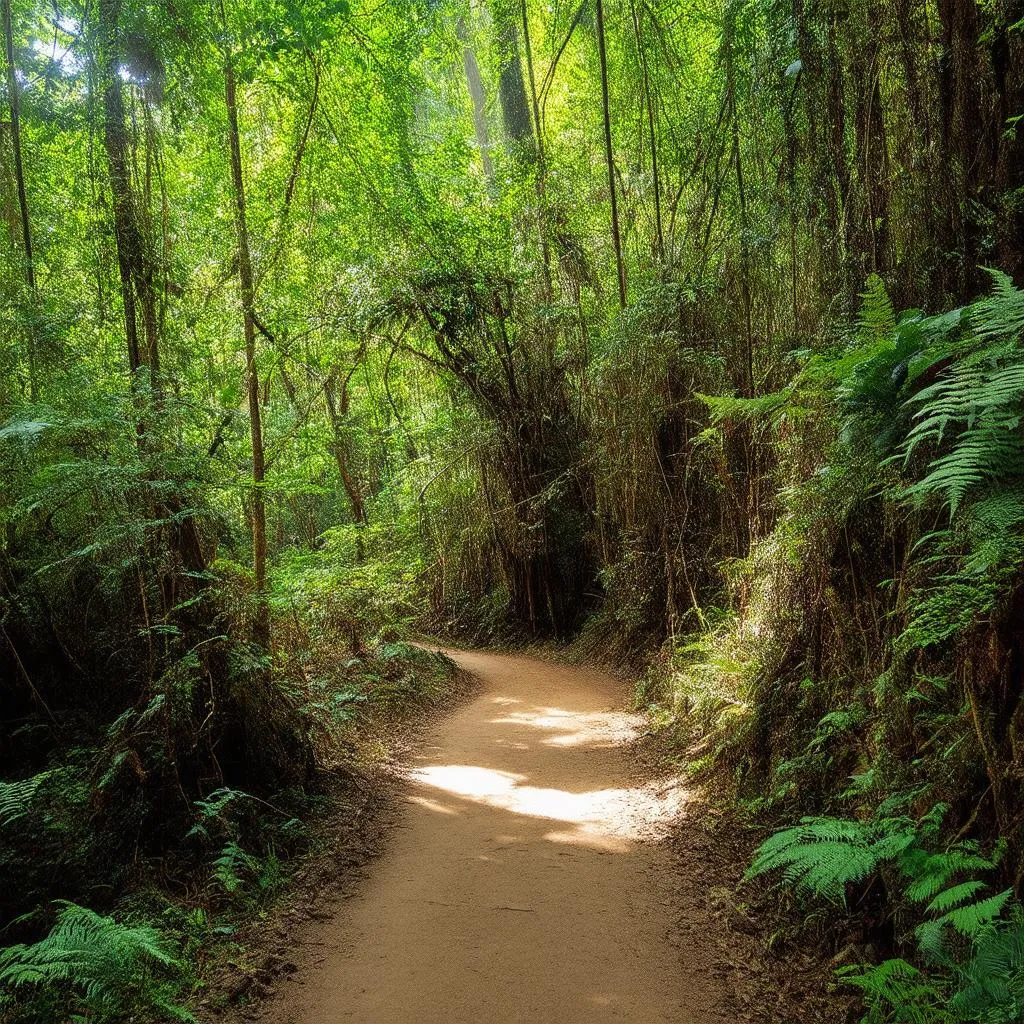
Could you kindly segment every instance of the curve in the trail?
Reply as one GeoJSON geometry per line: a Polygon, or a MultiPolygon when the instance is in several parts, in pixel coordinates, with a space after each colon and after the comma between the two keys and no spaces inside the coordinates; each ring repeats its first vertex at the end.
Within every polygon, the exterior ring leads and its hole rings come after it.
{"type": "Polygon", "coordinates": [[[316,935],[323,958],[272,1012],[280,1024],[513,1024],[568,1024],[612,1021],[693,1023],[722,1021],[719,993],[702,966],[701,949],[679,947],[674,892],[680,882],[666,850],[656,842],[659,830],[685,811],[686,792],[670,780],[641,779],[625,750],[643,726],[639,718],[620,712],[625,696],[621,684],[599,672],[486,653],[449,652],[461,668],[480,678],[476,696],[442,721],[416,755],[407,788],[407,808],[384,856],[374,865],[362,890],[316,935]]]}

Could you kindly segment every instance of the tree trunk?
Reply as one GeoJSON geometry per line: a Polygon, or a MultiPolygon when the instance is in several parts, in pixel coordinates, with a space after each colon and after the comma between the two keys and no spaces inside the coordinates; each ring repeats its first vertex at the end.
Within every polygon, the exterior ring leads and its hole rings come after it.
{"type": "Polygon", "coordinates": [[[147,251],[138,202],[134,193],[128,157],[128,142],[117,40],[121,0],[99,0],[97,7],[100,27],[99,58],[104,110],[104,143],[107,157],[114,214],[114,226],[123,304],[129,366],[133,374],[143,366],[148,367],[154,393],[159,392],[159,352],[153,266],[147,251]],[[144,336],[144,347],[140,345],[139,330],[140,314],[144,336]]]}
{"type": "Polygon", "coordinates": [[[513,153],[531,158],[535,156],[532,122],[520,60],[517,20],[512,11],[506,6],[511,0],[499,0],[494,4],[493,13],[501,61],[499,76],[499,98],[506,133],[512,145],[513,153]]]}
{"type": "Polygon", "coordinates": [[[473,106],[473,115],[475,135],[482,164],[488,182],[494,182],[494,168],[490,153],[490,143],[486,115],[486,99],[478,64],[474,51],[469,43],[465,21],[460,19],[455,33],[462,44],[465,75],[473,106]]]}
{"type": "Polygon", "coordinates": [[[603,0],[596,0],[598,48],[599,52],[605,151],[608,173],[609,190],[611,211],[611,233],[616,262],[620,308],[625,308],[627,301],[627,291],[626,274],[622,250],[611,129],[605,29],[603,0]]]}
{"type": "Polygon", "coordinates": [[[353,522],[359,526],[367,526],[368,518],[361,489],[352,472],[350,453],[344,435],[349,403],[348,392],[348,380],[343,380],[340,402],[335,393],[335,385],[333,379],[329,378],[324,381],[323,387],[326,404],[333,435],[331,450],[336,462],[342,483],[350,504],[350,509],[353,522]]]}
{"type": "MultiPolygon", "coordinates": [[[[30,218],[26,195],[21,146],[20,117],[20,99],[16,73],[11,4],[11,0],[2,0],[7,71],[8,98],[10,111],[13,160],[25,258],[25,274],[29,292],[29,298],[34,306],[38,297],[33,255],[30,218]]],[[[36,358],[35,327],[33,322],[27,333],[27,345],[30,397],[33,402],[38,398],[36,358]]]]}
{"type": "Polygon", "coordinates": [[[526,0],[521,0],[520,6],[524,48],[528,73],[529,90],[536,144],[537,168],[535,183],[538,201],[537,226],[542,256],[543,284],[543,294],[546,301],[552,301],[553,295],[550,248],[547,237],[545,218],[546,166],[541,117],[536,85],[526,0]]]}
{"type": "Polygon", "coordinates": [[[732,155],[736,176],[740,216],[741,284],[745,323],[745,349],[743,355],[745,373],[744,392],[750,398],[756,393],[753,363],[753,350],[752,299],[750,287],[750,263],[747,198],[744,178],[738,107],[736,97],[735,64],[735,10],[731,9],[725,31],[724,42],[729,113],[731,122],[732,155]]]}
{"type": "Polygon", "coordinates": [[[254,640],[261,649],[268,649],[270,640],[269,608],[267,598],[267,538],[265,484],[265,460],[260,399],[260,385],[256,360],[256,332],[253,275],[246,216],[246,207],[237,104],[235,73],[230,52],[225,53],[225,96],[228,118],[228,129],[238,251],[237,256],[239,280],[242,306],[246,364],[246,378],[253,466],[251,516],[254,573],[256,594],[256,612],[254,622],[254,640]]]}
{"type": "Polygon", "coordinates": [[[656,254],[658,261],[663,263],[665,258],[665,249],[662,220],[657,140],[655,126],[655,117],[646,51],[642,39],[640,20],[636,7],[635,0],[630,0],[630,7],[642,77],[643,99],[646,107],[655,212],[656,246],[656,254]]]}
{"type": "Polygon", "coordinates": [[[873,53],[854,61],[854,74],[857,85],[857,104],[855,125],[857,164],[861,180],[861,201],[860,236],[855,248],[862,260],[861,278],[867,277],[865,271],[884,274],[889,268],[889,158],[881,90],[879,84],[879,70],[873,53]]]}

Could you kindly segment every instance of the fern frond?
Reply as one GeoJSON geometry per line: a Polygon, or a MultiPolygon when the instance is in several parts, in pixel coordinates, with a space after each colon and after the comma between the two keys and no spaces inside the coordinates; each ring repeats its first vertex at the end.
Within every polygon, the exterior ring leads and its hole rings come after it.
{"type": "Polygon", "coordinates": [[[981,880],[974,879],[959,884],[944,890],[936,895],[927,906],[926,911],[930,913],[943,913],[952,909],[965,902],[987,885],[981,880]]]}
{"type": "Polygon", "coordinates": [[[40,787],[50,776],[53,772],[45,771],[26,779],[13,782],[0,782],[0,827],[5,827],[11,824],[28,813],[30,806],[40,787]]]}
{"type": "Polygon", "coordinates": [[[988,297],[974,304],[969,311],[970,320],[975,333],[982,338],[1005,336],[1019,338],[1024,330],[1024,292],[1016,287],[1010,277],[1003,272],[995,269],[988,269],[993,281],[992,292],[988,297]]]}
{"type": "Polygon", "coordinates": [[[932,900],[947,887],[954,877],[989,871],[994,867],[993,861],[970,850],[954,849],[934,853],[918,848],[910,852],[900,863],[901,871],[911,880],[906,890],[906,897],[915,903],[924,903],[932,900]]]}
{"type": "Polygon", "coordinates": [[[870,1011],[864,1020],[869,1022],[897,1020],[906,1024],[935,1024],[949,1019],[942,1015],[942,1002],[940,994],[933,983],[917,968],[902,958],[893,958],[874,966],[859,965],[840,969],[837,974],[844,983],[859,989],[870,1011]]]}
{"type": "Polygon", "coordinates": [[[958,972],[959,989],[951,999],[949,1008],[956,1020],[973,1021],[984,1021],[990,1024],[1011,1024],[1024,1017],[1024,923],[1019,913],[1003,927],[989,926],[975,940],[973,957],[958,972]]]}
{"type": "Polygon", "coordinates": [[[983,927],[989,925],[1000,916],[1012,894],[1012,890],[1008,889],[987,899],[960,907],[949,912],[941,920],[960,934],[968,938],[974,938],[980,933],[983,927]]]}
{"type": "Polygon", "coordinates": [[[752,878],[779,870],[782,879],[800,892],[839,902],[845,900],[845,886],[865,880],[876,870],[883,856],[877,847],[876,836],[872,828],[851,820],[831,818],[807,818],[799,825],[776,833],[760,846],[745,877],[752,878]]]}
{"type": "Polygon", "coordinates": [[[872,274],[867,278],[865,291],[860,295],[861,303],[857,318],[858,339],[863,342],[868,342],[888,339],[895,333],[897,322],[895,311],[883,280],[878,274],[872,274]]]}
{"type": "Polygon", "coordinates": [[[774,421],[785,411],[792,397],[793,387],[787,387],[780,391],[765,395],[748,398],[733,396],[714,396],[697,393],[695,397],[705,404],[709,410],[713,424],[718,425],[726,421],[742,423],[763,419],[774,421]]]}
{"type": "Polygon", "coordinates": [[[964,311],[973,333],[966,340],[958,341],[952,349],[953,359],[938,371],[938,378],[918,391],[907,401],[914,420],[899,451],[906,466],[922,446],[935,450],[924,476],[906,487],[905,496],[917,503],[939,496],[955,517],[967,498],[991,481],[1007,481],[1024,474],[1024,355],[1018,340],[1024,325],[1024,292],[1018,291],[1006,277],[996,275],[993,295],[964,311]]]}
{"type": "MultiPolygon", "coordinates": [[[[72,903],[63,903],[56,925],[45,938],[32,945],[15,945],[0,952],[0,987],[15,990],[39,986],[77,991],[89,1007],[100,1013],[126,1015],[134,1006],[160,1007],[166,1012],[173,1004],[167,1000],[153,974],[156,969],[171,977],[180,971],[180,965],[159,931],[145,926],[127,926],[72,903]]],[[[174,1006],[174,1014],[180,1021],[193,1019],[183,1008],[174,1006]]]]}

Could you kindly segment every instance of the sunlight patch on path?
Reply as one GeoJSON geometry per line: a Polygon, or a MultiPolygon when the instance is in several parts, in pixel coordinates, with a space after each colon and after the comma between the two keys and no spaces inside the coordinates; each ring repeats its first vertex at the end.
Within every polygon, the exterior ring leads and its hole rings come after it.
{"type": "MultiPolygon", "coordinates": [[[[582,746],[607,747],[624,745],[638,738],[644,731],[646,723],[642,716],[613,711],[605,712],[577,712],[555,707],[536,707],[526,711],[514,711],[503,717],[491,719],[489,724],[532,727],[558,734],[543,740],[545,744],[556,746],[582,746]]],[[[494,703],[511,703],[499,697],[494,703]]]]}
{"type": "Polygon", "coordinates": [[[444,792],[516,814],[577,825],[574,832],[553,832],[544,837],[556,842],[575,842],[597,837],[631,840],[653,839],[682,814],[690,793],[674,779],[653,781],[642,786],[630,788],[613,788],[577,793],[555,788],[546,788],[524,785],[526,776],[477,766],[452,764],[428,766],[412,771],[411,778],[416,782],[444,792]]]}

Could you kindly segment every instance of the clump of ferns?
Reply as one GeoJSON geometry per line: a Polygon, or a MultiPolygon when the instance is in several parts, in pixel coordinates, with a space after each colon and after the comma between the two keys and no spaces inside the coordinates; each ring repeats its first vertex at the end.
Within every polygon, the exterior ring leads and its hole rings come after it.
{"type": "Polygon", "coordinates": [[[879,281],[872,282],[865,297],[859,346],[835,368],[846,434],[857,441],[874,444],[884,470],[898,470],[903,479],[886,487],[892,498],[918,514],[924,527],[914,553],[922,583],[911,597],[910,625],[899,646],[923,648],[946,642],[992,612],[1024,565],[1024,383],[1024,293],[1005,275],[994,271],[992,295],[965,308],[929,318],[913,311],[897,319],[879,281]]]}
{"type": "Polygon", "coordinates": [[[0,950],[0,1011],[6,1021],[19,1022],[65,1019],[72,1021],[119,1022],[144,1016],[191,1023],[196,1020],[178,1000],[188,972],[164,934],[149,926],[124,924],[72,903],[62,901],[55,925],[47,936],[32,945],[19,944],[0,950]]]}
{"type": "Polygon", "coordinates": [[[781,830],[761,845],[746,876],[748,880],[771,874],[802,900],[845,910],[850,889],[864,891],[879,882],[884,886],[902,944],[910,944],[913,961],[897,956],[875,965],[861,964],[841,968],[839,978],[860,990],[867,1009],[865,1022],[1014,1021],[1024,1009],[1024,920],[1010,888],[994,893],[990,881],[1004,851],[1001,843],[988,853],[972,840],[941,841],[941,829],[947,807],[939,803],[920,819],[892,813],[898,803],[892,799],[867,820],[807,816],[797,825],[781,830]]]}
{"type": "Polygon", "coordinates": [[[194,804],[196,818],[186,837],[205,850],[211,850],[209,888],[212,898],[226,902],[258,904],[275,893],[284,880],[283,859],[304,848],[310,840],[308,825],[285,807],[308,802],[302,794],[295,792],[281,794],[279,804],[237,788],[222,786],[194,804]]]}

